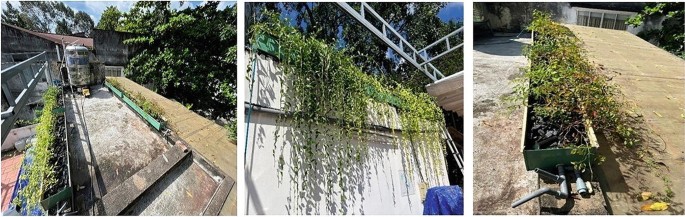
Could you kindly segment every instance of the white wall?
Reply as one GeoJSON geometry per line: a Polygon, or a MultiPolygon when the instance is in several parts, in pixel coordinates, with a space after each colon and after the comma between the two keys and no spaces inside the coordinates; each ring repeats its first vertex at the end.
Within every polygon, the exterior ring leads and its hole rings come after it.
{"type": "MultiPolygon", "coordinates": [[[[403,157],[399,147],[392,143],[392,138],[399,136],[399,131],[394,134],[386,132],[369,131],[369,140],[364,144],[369,146],[369,158],[363,165],[359,165],[346,175],[358,184],[349,190],[347,213],[362,214],[422,214],[423,208],[419,187],[420,174],[426,177],[429,187],[448,185],[447,174],[443,158],[440,168],[423,168],[431,165],[420,165],[420,170],[414,169],[413,178],[405,185],[401,176],[405,171],[403,157]],[[438,175],[433,171],[441,171],[442,175],[438,175]]],[[[327,201],[327,194],[315,186],[307,199],[299,201],[289,178],[291,171],[286,167],[280,177],[278,167],[278,157],[274,157],[274,133],[279,126],[281,134],[290,128],[285,123],[276,121],[278,115],[261,111],[252,111],[249,123],[247,154],[245,168],[245,177],[247,185],[247,199],[246,208],[247,214],[332,214],[339,213],[341,203],[336,195],[331,201],[327,201]]],[[[270,57],[260,56],[258,60],[252,103],[268,107],[280,109],[280,86],[278,79],[281,74],[277,64],[270,57]]],[[[275,156],[282,154],[287,165],[290,155],[290,140],[281,135],[276,142],[275,156]]],[[[395,117],[384,120],[373,121],[377,124],[389,126],[391,122],[397,123],[398,119],[395,117]]],[[[245,86],[247,99],[249,102],[249,79],[245,86]]],[[[252,68],[252,62],[248,62],[248,67],[252,68]]],[[[324,173],[325,168],[318,168],[324,173]]]]}

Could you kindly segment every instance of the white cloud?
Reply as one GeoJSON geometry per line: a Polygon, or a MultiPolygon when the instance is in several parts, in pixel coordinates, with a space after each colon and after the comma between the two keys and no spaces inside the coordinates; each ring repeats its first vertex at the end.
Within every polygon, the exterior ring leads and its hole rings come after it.
{"type": "Polygon", "coordinates": [[[191,7],[191,5],[189,1],[185,1],[181,2],[177,1],[172,1],[171,4],[171,8],[178,10],[182,10],[191,7]]]}
{"type": "Polygon", "coordinates": [[[3,0],[1,1],[0,2],[1,3],[0,8],[3,10],[7,9],[6,8],[6,2],[8,2],[15,8],[19,8],[20,6],[20,5],[19,1],[9,1],[3,0]]]}
{"type": "Polygon", "coordinates": [[[232,7],[237,2],[233,1],[221,1],[217,7],[217,9],[222,10],[228,7],[232,7]]]}

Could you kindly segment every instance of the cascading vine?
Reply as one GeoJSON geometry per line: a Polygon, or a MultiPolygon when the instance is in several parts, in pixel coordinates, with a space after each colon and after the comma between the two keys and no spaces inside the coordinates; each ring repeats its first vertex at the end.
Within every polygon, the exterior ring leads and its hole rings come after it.
{"type": "Polygon", "coordinates": [[[403,154],[405,169],[411,175],[418,167],[423,181],[434,180],[443,175],[443,140],[441,130],[445,123],[442,111],[436,104],[434,98],[424,93],[417,94],[399,84],[390,87],[377,80],[383,78],[365,74],[352,60],[345,51],[303,34],[279,19],[277,14],[266,12],[269,21],[255,24],[251,27],[252,42],[258,35],[267,34],[277,37],[283,75],[280,79],[281,87],[281,109],[287,113],[278,117],[278,121],[288,125],[275,131],[274,156],[278,158],[279,180],[285,170],[291,172],[288,177],[292,185],[290,200],[296,207],[289,207],[299,212],[311,212],[318,209],[318,205],[310,202],[312,198],[326,198],[328,212],[333,213],[348,213],[347,206],[358,199],[355,192],[360,191],[366,183],[364,177],[370,172],[364,167],[369,161],[370,150],[368,146],[369,131],[379,127],[373,124],[374,120],[384,122],[388,131],[394,136],[396,130],[401,130],[400,136],[394,137],[393,142],[403,154]],[[370,113],[374,113],[376,117],[370,118],[370,113]]]}

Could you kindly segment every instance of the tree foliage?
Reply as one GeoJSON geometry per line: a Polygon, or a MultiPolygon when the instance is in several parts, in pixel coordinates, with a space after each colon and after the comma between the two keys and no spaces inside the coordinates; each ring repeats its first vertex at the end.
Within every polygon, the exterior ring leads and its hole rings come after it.
{"type": "Polygon", "coordinates": [[[15,7],[7,1],[2,13],[2,22],[21,27],[27,29],[40,32],[49,32],[61,34],[82,33],[88,36],[94,25],[94,22],[87,13],[80,11],[75,11],[62,2],[44,1],[20,1],[19,9],[15,7]]]}
{"type": "Polygon", "coordinates": [[[218,2],[209,2],[194,8],[179,10],[171,9],[170,2],[148,2],[142,1],[137,3],[129,12],[123,14],[119,30],[135,33],[139,36],[124,41],[126,44],[138,46],[138,52],[130,61],[126,69],[127,77],[139,83],[151,85],[155,91],[169,98],[177,100],[193,110],[205,116],[213,119],[222,118],[230,121],[235,117],[236,95],[236,10],[235,6],[221,10],[217,10],[218,2]]]}
{"type": "MultiPolygon", "coordinates": [[[[432,82],[426,75],[407,62],[401,61],[401,57],[388,49],[388,46],[336,5],[332,3],[313,3],[298,2],[294,3],[255,3],[251,4],[252,13],[258,16],[248,17],[246,23],[263,21],[264,17],[259,17],[259,11],[266,9],[280,12],[282,18],[292,18],[291,25],[295,26],[304,34],[345,49],[345,51],[364,72],[371,75],[382,75],[387,78],[388,84],[401,83],[414,90],[425,92],[425,85],[432,82]]],[[[446,3],[417,3],[404,2],[400,3],[367,3],[382,17],[419,50],[462,26],[463,22],[442,22],[437,15],[440,10],[445,7],[446,3]]],[[[463,48],[437,59],[433,64],[447,76],[463,70],[463,48]]],[[[359,4],[351,4],[358,8],[359,4]]]]}
{"type": "Polygon", "coordinates": [[[685,3],[681,2],[672,2],[668,3],[648,3],[642,11],[625,22],[635,27],[642,24],[650,18],[665,16],[665,18],[661,23],[662,27],[659,29],[645,29],[637,35],[646,40],[656,42],[656,45],[680,57],[685,59],[685,25],[683,25],[685,22],[685,3]]]}
{"type": "Polygon", "coordinates": [[[116,30],[120,25],[119,19],[122,17],[122,13],[119,11],[117,7],[113,6],[108,6],[103,12],[99,21],[96,28],[98,29],[107,30],[116,30]]]}

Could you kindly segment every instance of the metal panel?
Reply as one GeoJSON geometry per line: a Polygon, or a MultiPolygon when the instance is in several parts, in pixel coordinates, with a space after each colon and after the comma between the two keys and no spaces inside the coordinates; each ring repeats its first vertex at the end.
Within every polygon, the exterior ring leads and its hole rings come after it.
{"type": "Polygon", "coordinates": [[[17,119],[16,113],[22,110],[27,103],[30,93],[34,91],[36,85],[43,77],[48,67],[46,52],[43,52],[20,63],[1,71],[2,85],[3,96],[7,99],[10,106],[7,110],[2,111],[2,142],[3,142],[17,119]],[[7,86],[7,82],[16,76],[20,76],[24,88],[18,96],[14,97],[7,86]],[[35,64],[39,65],[41,67],[31,67],[35,64]],[[27,71],[29,75],[25,75],[27,71]],[[39,68],[36,71],[35,68],[39,68]]]}
{"type": "Polygon", "coordinates": [[[277,58],[278,59],[280,59],[280,54],[279,50],[280,48],[278,43],[276,37],[266,34],[261,34],[257,36],[255,45],[257,50],[264,52],[277,58]]]}

